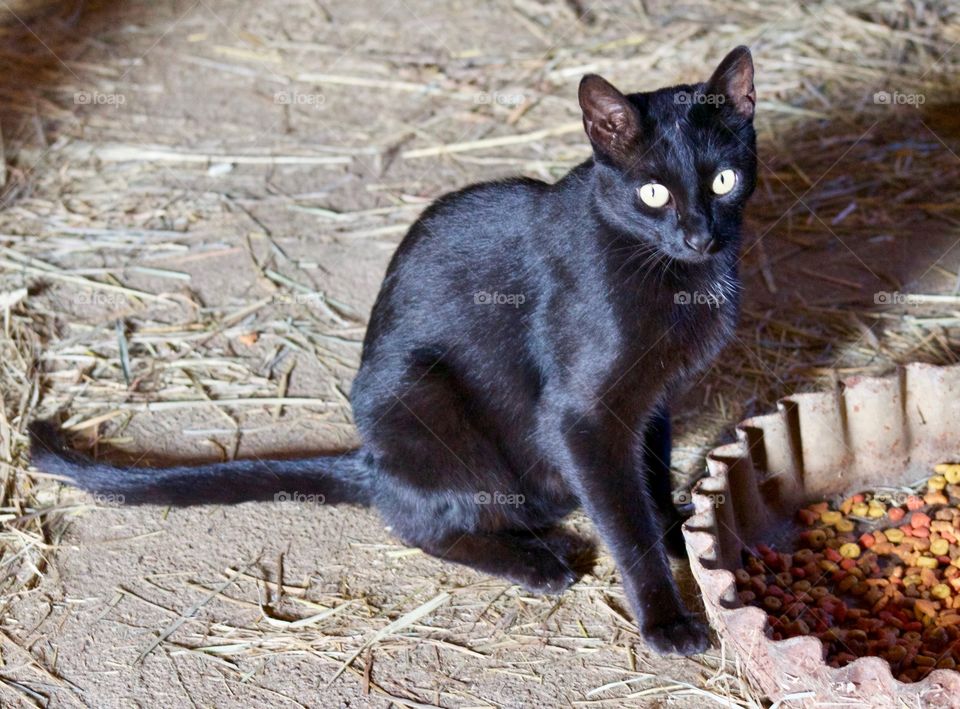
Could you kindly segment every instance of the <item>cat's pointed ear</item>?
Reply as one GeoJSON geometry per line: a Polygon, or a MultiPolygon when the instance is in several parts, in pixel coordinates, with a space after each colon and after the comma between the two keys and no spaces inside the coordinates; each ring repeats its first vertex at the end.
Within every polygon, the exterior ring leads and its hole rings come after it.
{"type": "Polygon", "coordinates": [[[579,87],[579,101],[582,111],[585,131],[595,150],[621,165],[628,165],[640,134],[640,117],[627,97],[599,75],[590,74],[583,77],[579,87]]]}
{"type": "Polygon", "coordinates": [[[724,58],[706,85],[705,94],[725,97],[722,104],[743,118],[752,119],[755,111],[756,95],[754,84],[754,71],[751,53],[747,46],[738,46],[724,58]]]}

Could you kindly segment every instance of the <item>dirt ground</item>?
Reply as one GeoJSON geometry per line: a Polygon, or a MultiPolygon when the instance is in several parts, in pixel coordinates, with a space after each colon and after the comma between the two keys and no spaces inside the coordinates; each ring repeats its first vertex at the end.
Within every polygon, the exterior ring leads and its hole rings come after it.
{"type": "MultiPolygon", "coordinates": [[[[745,314],[737,339],[677,409],[677,483],[699,476],[708,448],[729,438],[738,419],[770,408],[778,397],[851,373],[884,373],[901,361],[957,361],[960,249],[960,126],[954,101],[960,24],[956,3],[683,3],[508,0],[489,2],[286,0],[268,3],[191,1],[4,4],[0,117],[7,175],[0,221],[0,310],[2,314],[0,469],[4,478],[0,623],[0,703],[4,706],[338,707],[357,706],[762,706],[735,659],[720,644],[696,659],[662,659],[647,651],[628,614],[610,557],[560,597],[531,597],[515,587],[403,548],[371,511],[288,503],[178,509],[126,508],[79,494],[28,469],[24,427],[31,417],[64,411],[78,446],[145,463],[307,452],[355,444],[347,400],[368,313],[392,251],[423,206],[446,191],[480,180],[521,173],[551,181],[588,155],[574,96],[581,74],[595,70],[630,91],[704,78],[731,47],[747,42],[755,52],[762,168],[743,259],[745,314]]],[[[691,606],[698,602],[685,567],[676,567],[691,606]]],[[[570,523],[591,535],[589,522],[577,516],[570,523]]]]}

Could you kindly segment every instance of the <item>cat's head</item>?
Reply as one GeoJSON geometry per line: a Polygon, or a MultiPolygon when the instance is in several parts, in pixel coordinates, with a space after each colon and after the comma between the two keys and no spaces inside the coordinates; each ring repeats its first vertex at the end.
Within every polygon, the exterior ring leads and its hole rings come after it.
{"type": "Polygon", "coordinates": [[[595,152],[595,204],[605,222],[643,241],[672,258],[693,263],[704,262],[725,251],[738,248],[743,206],[755,187],[756,172],[755,135],[753,127],[755,97],[753,64],[749,48],[741,46],[728,53],[709,80],[701,84],[675,86],[647,93],[625,95],[598,75],[586,75],[580,83],[579,96],[585,129],[595,152]]]}

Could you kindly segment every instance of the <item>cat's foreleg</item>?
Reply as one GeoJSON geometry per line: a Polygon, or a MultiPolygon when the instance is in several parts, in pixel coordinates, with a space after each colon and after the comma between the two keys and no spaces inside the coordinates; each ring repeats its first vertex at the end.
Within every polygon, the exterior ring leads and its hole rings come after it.
{"type": "Polygon", "coordinates": [[[638,618],[641,631],[648,644],[661,653],[695,654],[704,650],[709,642],[707,626],[687,610],[683,603],[668,562],[665,545],[665,531],[647,480],[649,473],[643,466],[637,471],[636,437],[613,412],[602,409],[583,414],[570,412],[558,417],[552,443],[559,452],[558,461],[564,474],[616,561],[628,599],[638,618]]]}

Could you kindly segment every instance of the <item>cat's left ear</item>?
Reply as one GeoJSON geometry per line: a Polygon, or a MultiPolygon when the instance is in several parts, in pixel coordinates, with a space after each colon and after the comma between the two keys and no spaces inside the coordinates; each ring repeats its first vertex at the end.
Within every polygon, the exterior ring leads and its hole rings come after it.
{"type": "Polygon", "coordinates": [[[640,118],[637,111],[626,96],[599,75],[590,74],[583,77],[579,87],[579,101],[583,115],[584,128],[595,150],[620,165],[628,165],[640,135],[640,118]]]}
{"type": "Polygon", "coordinates": [[[705,94],[725,97],[723,105],[731,109],[738,115],[749,120],[754,117],[756,98],[754,83],[754,71],[751,53],[747,46],[739,46],[732,50],[722,61],[706,85],[705,94]]]}

